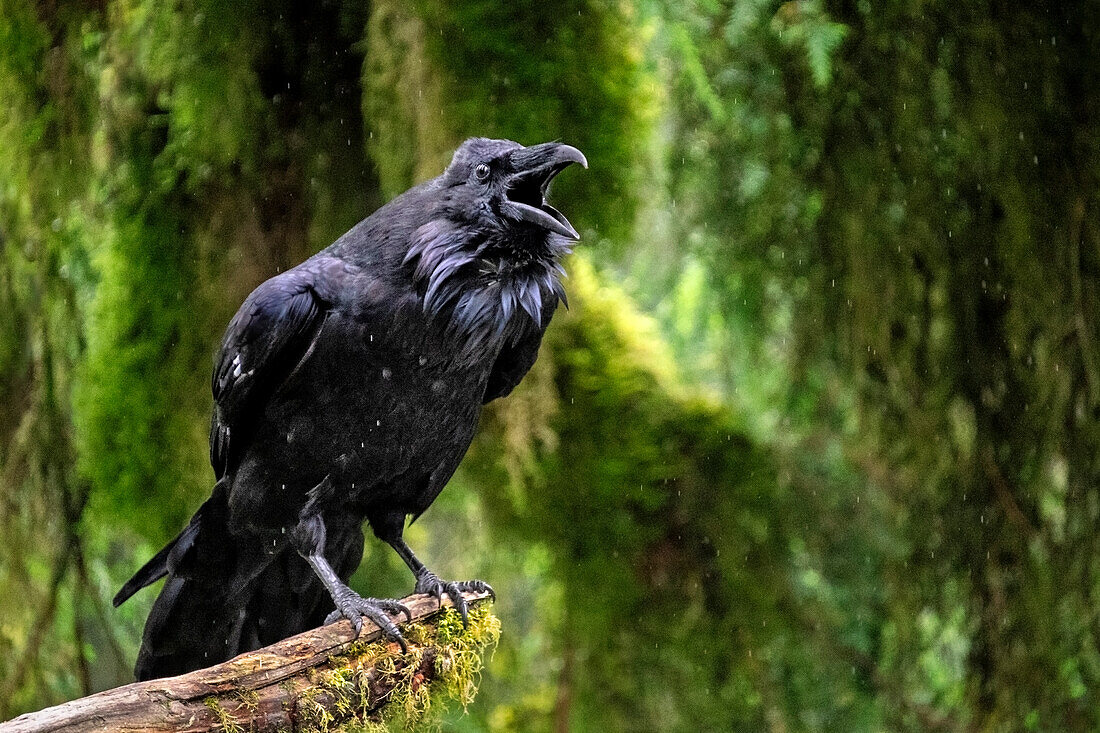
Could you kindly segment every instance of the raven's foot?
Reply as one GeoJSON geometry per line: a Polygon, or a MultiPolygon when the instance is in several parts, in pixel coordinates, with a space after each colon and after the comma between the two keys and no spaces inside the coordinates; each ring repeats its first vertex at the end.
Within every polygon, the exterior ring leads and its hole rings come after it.
{"type": "Polygon", "coordinates": [[[464,626],[468,624],[468,605],[462,592],[488,593],[495,600],[495,593],[490,585],[480,580],[474,580],[458,582],[452,581],[441,581],[431,570],[423,569],[417,576],[414,592],[426,594],[434,597],[441,602],[443,593],[447,595],[460,615],[464,626]]]}
{"type": "Polygon", "coordinates": [[[403,613],[410,622],[412,618],[410,610],[398,601],[386,599],[363,598],[349,588],[345,588],[333,595],[336,609],[325,618],[325,625],[330,624],[342,618],[348,619],[354,628],[357,637],[361,634],[364,616],[378,626],[384,637],[399,644],[403,652],[407,652],[407,645],[397,626],[391,617],[403,613]]]}

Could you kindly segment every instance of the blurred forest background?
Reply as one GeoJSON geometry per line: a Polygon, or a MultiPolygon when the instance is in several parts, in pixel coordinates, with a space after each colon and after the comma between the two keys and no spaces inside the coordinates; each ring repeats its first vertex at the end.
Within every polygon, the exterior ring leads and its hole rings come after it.
{"type": "MultiPolygon", "coordinates": [[[[487,412],[474,448],[448,490],[407,536],[441,575],[490,579],[505,632],[467,716],[454,711],[446,728],[459,731],[639,730],[980,731],[1100,729],[1100,16],[1096,3],[920,0],[456,1],[0,0],[0,719],[128,681],[151,591],[116,612],[108,600],[126,577],[179,528],[212,488],[206,450],[212,353],[232,312],[257,283],[324,246],[391,196],[441,170],[466,135],[504,136],[529,144],[557,138],[583,149],[593,167],[563,174],[553,196],[585,236],[569,266],[571,309],[556,316],[537,366],[516,394],[487,412]]],[[[406,595],[413,581],[392,550],[371,542],[354,585],[375,595],[406,595]]]]}

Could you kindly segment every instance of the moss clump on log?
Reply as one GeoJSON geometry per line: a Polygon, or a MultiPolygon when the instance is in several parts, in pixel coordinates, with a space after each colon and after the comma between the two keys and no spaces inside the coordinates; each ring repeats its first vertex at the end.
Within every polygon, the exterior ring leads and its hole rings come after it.
{"type": "Polygon", "coordinates": [[[402,628],[409,648],[407,652],[394,654],[392,644],[381,641],[354,643],[347,652],[332,658],[328,667],[315,670],[313,685],[298,694],[295,704],[299,731],[378,731],[433,726],[448,703],[456,702],[465,708],[474,700],[486,650],[496,644],[500,633],[500,623],[485,604],[470,609],[468,627],[464,628],[458,613],[449,607],[432,623],[415,623],[402,628]]]}

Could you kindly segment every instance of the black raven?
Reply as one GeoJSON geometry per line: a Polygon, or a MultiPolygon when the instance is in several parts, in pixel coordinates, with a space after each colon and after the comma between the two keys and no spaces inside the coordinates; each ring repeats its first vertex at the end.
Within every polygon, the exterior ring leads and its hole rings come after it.
{"type": "Polygon", "coordinates": [[[389,638],[405,645],[391,615],[409,612],[396,601],[361,597],[345,584],[362,559],[364,519],[378,537],[392,546],[415,575],[415,592],[449,596],[466,618],[462,590],[492,590],[482,581],[444,582],[424,566],[401,537],[406,519],[424,513],[450,478],[470,445],[483,404],[508,394],[532,366],[546,327],[564,294],[561,261],[579,235],[563,215],[545,201],[549,182],[570,163],[588,164],[580,150],[557,142],[525,147],[511,141],[473,138],[460,145],[445,173],[396,197],[318,254],[255,288],[229,323],[211,379],[214,399],[210,456],[217,480],[211,494],[180,534],[134,575],[113,599],[116,607],[142,587],[168,576],[146,622],[135,674],[140,680],[176,674],[209,665],[343,616],[360,629],[363,615],[378,624],[389,638]]]}

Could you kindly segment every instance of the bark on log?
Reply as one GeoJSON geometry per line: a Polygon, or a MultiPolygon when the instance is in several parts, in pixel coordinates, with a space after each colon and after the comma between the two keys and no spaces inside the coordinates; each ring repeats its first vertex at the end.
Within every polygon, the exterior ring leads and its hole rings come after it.
{"type": "MultiPolygon", "coordinates": [[[[0,725],[0,733],[114,731],[263,731],[310,730],[320,719],[325,729],[345,718],[374,712],[385,705],[398,685],[411,683],[413,692],[434,679],[440,648],[408,638],[410,653],[404,655],[396,643],[388,643],[382,655],[373,654],[366,660],[362,654],[368,644],[381,638],[376,625],[364,618],[363,631],[357,641],[350,623],[345,620],[306,632],[215,666],[174,677],[131,684],[21,716],[0,725]],[[360,704],[349,709],[347,697],[331,683],[332,678],[348,685],[360,704]],[[344,677],[332,675],[342,670],[349,673],[344,677]]],[[[404,599],[416,623],[427,621],[442,610],[434,597],[415,595],[404,599]]],[[[486,600],[488,593],[465,593],[470,605],[486,600]]]]}

